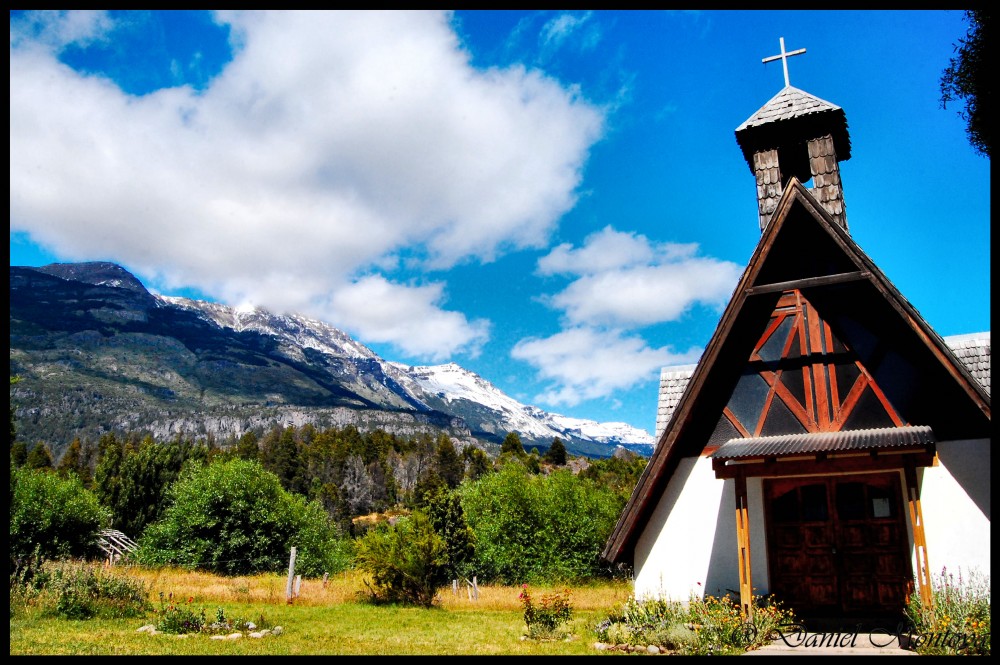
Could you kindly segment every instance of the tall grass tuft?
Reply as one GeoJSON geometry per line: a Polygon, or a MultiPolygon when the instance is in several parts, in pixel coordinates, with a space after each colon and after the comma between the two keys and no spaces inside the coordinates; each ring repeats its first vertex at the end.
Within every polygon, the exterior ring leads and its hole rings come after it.
{"type": "Polygon", "coordinates": [[[93,617],[124,618],[143,616],[151,610],[148,587],[142,581],[104,569],[101,565],[70,561],[48,562],[33,558],[15,568],[10,575],[10,616],[35,609],[43,615],[69,619],[88,619],[93,617]]]}

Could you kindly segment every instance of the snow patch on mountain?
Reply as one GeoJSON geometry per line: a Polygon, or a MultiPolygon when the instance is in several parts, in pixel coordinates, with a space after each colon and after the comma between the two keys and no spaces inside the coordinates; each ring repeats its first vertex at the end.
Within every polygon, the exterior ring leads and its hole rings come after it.
{"type": "Polygon", "coordinates": [[[614,446],[625,446],[644,454],[651,452],[654,440],[646,431],[620,422],[604,423],[554,414],[517,401],[480,376],[453,363],[431,366],[412,366],[382,359],[369,349],[338,329],[317,320],[298,315],[276,315],[262,309],[245,305],[236,307],[172,296],[157,296],[160,300],[195,312],[220,326],[239,331],[251,331],[277,338],[285,355],[304,360],[303,349],[311,349],[331,357],[373,362],[382,368],[387,388],[406,397],[411,403],[423,408],[454,412],[464,418],[480,421],[469,424],[499,436],[515,431],[524,439],[548,443],[553,439],[587,441],[614,446]]]}
{"type": "Polygon", "coordinates": [[[377,360],[376,354],[338,329],[320,321],[299,315],[275,315],[266,310],[249,305],[242,305],[237,307],[173,296],[157,296],[162,300],[183,308],[197,312],[218,325],[240,332],[247,330],[275,337],[296,347],[312,349],[337,357],[377,360]]]}
{"type": "Polygon", "coordinates": [[[651,445],[655,443],[654,438],[646,431],[623,422],[598,422],[590,420],[566,417],[556,414],[551,414],[551,418],[561,428],[568,432],[578,432],[580,437],[599,441],[614,442],[621,444],[651,445]]]}
{"type": "Polygon", "coordinates": [[[537,407],[522,404],[501,391],[485,379],[453,363],[441,365],[412,367],[396,363],[388,363],[404,374],[423,391],[447,402],[463,400],[480,404],[499,415],[503,430],[517,432],[523,437],[549,440],[553,438],[586,440],[614,445],[628,445],[646,453],[646,445],[651,449],[655,439],[647,432],[623,422],[600,423],[593,420],[573,418],[547,412],[537,407]]]}

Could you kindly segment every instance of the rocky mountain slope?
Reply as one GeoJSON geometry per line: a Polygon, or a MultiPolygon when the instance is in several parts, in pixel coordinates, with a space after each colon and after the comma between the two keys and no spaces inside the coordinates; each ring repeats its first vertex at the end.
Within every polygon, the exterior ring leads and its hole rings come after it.
{"type": "Polygon", "coordinates": [[[254,428],[311,423],[321,428],[354,424],[363,429],[378,428],[400,434],[445,431],[458,442],[496,446],[511,430],[519,433],[526,447],[546,448],[557,435],[571,453],[597,457],[610,456],[619,445],[648,456],[654,443],[650,434],[622,423],[608,423],[568,418],[517,402],[481,377],[454,364],[415,367],[385,360],[340,330],[309,317],[276,315],[258,308],[240,309],[209,302],[151,294],[132,274],[112,263],[82,263],[10,268],[10,372],[24,378],[12,391],[12,402],[17,409],[19,439],[32,443],[42,439],[58,452],[76,436],[96,440],[105,431],[140,431],[159,437],[214,435],[220,441],[254,428]]]}

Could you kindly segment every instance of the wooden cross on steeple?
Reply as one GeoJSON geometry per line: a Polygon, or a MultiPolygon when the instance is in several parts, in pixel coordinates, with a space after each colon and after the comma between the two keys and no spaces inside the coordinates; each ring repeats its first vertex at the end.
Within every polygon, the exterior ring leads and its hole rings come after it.
{"type": "Polygon", "coordinates": [[[762,59],[762,63],[766,63],[780,59],[782,60],[784,76],[785,86],[789,88],[790,84],[787,63],[787,58],[797,55],[803,54],[807,51],[804,48],[789,52],[785,52],[785,45],[783,37],[779,37],[781,53],[778,55],[767,57],[762,59]]]}

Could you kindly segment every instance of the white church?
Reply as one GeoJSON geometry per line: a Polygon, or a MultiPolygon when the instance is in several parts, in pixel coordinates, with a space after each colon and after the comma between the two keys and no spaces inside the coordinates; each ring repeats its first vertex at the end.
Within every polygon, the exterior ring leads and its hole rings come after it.
{"type": "Polygon", "coordinates": [[[698,364],[662,369],[655,450],[602,553],[606,561],[632,564],[636,596],[686,600],[692,596],[732,594],[748,610],[753,597],[773,594],[802,617],[878,619],[898,617],[911,594],[930,604],[930,576],[943,568],[990,573],[990,332],[945,338],[938,335],[856,243],[849,233],[839,163],[851,156],[844,110],[787,84],[784,88],[734,131],[737,142],[756,181],[761,238],[698,364]]]}

